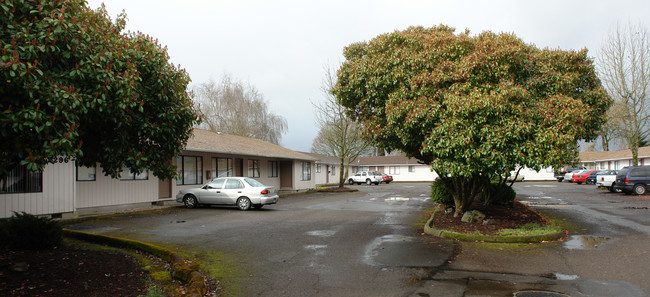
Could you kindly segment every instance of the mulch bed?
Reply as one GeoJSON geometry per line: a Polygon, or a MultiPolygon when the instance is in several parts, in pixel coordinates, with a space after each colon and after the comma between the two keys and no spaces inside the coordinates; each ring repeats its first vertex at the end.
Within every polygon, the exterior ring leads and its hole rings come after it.
{"type": "Polygon", "coordinates": [[[485,235],[496,235],[500,229],[511,229],[519,227],[529,223],[535,223],[541,226],[548,225],[547,221],[538,214],[519,202],[515,201],[512,205],[490,205],[486,206],[481,203],[475,202],[470,209],[482,211],[487,217],[483,220],[493,219],[497,222],[493,225],[484,225],[482,221],[471,223],[461,222],[461,217],[454,217],[453,212],[449,214],[443,213],[446,206],[440,207],[433,217],[433,226],[437,229],[447,230],[467,234],[475,234],[477,231],[485,235]]]}
{"type": "Polygon", "coordinates": [[[132,257],[124,254],[99,251],[89,251],[63,245],[53,250],[35,251],[0,251],[0,296],[137,296],[146,294],[146,286],[147,272],[143,271],[132,257]]]}

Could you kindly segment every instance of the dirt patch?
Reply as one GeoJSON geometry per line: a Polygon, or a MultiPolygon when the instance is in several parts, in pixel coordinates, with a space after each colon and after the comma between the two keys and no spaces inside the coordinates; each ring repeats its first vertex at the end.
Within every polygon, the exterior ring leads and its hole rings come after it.
{"type": "Polygon", "coordinates": [[[105,252],[106,251],[85,250],[65,245],[63,245],[55,249],[42,251],[3,251],[0,255],[0,296],[133,296],[144,295],[147,290],[147,281],[148,273],[142,269],[135,259],[125,254],[105,252]]]}
{"type": "Polygon", "coordinates": [[[492,225],[484,225],[482,221],[471,223],[460,222],[461,217],[454,217],[453,213],[447,214],[443,213],[446,207],[440,207],[433,217],[432,224],[436,229],[452,231],[467,234],[475,234],[478,232],[485,235],[497,235],[497,232],[502,229],[514,229],[532,222],[542,226],[548,225],[547,221],[534,211],[516,201],[511,205],[485,205],[475,202],[470,209],[482,211],[487,217],[483,220],[493,219],[496,223],[492,225]]]}

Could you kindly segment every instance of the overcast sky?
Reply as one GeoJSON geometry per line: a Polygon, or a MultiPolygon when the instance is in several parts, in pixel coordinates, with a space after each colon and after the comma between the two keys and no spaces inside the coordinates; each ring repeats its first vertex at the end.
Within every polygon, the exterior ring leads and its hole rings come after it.
{"type": "Polygon", "coordinates": [[[617,23],[640,22],[650,29],[650,0],[590,1],[520,1],[399,0],[393,1],[322,0],[318,1],[276,0],[89,0],[89,6],[94,9],[104,4],[113,19],[124,9],[128,15],[127,30],[139,31],[157,38],[161,44],[168,47],[171,62],[187,70],[194,85],[213,80],[218,81],[224,73],[254,86],[265,98],[274,114],[280,115],[288,121],[289,129],[282,139],[281,145],[294,150],[309,151],[313,140],[317,133],[312,102],[322,101],[324,97],[320,89],[327,66],[335,68],[343,61],[342,49],[351,43],[370,40],[378,35],[418,25],[427,27],[444,24],[454,27],[460,32],[467,28],[474,34],[486,31],[514,33],[526,42],[541,48],[579,49],[588,48],[590,56],[595,57],[608,33],[617,23]]]}

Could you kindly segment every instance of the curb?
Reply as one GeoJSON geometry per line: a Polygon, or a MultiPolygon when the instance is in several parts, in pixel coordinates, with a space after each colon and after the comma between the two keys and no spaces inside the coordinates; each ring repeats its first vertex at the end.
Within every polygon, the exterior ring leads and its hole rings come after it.
{"type": "Polygon", "coordinates": [[[185,263],[184,259],[172,251],[152,244],[139,241],[102,235],[94,234],[85,232],[66,229],[64,227],[63,231],[64,235],[68,237],[100,244],[106,244],[119,247],[136,249],[156,256],[170,263],[172,277],[181,280],[187,284],[188,292],[185,296],[196,297],[204,296],[208,290],[203,275],[197,271],[198,267],[194,265],[191,266],[185,263]]]}
{"type": "Polygon", "coordinates": [[[438,205],[425,224],[424,229],[424,233],[435,236],[451,239],[455,239],[463,241],[478,241],[496,243],[528,243],[557,240],[565,236],[565,233],[561,231],[559,232],[539,235],[527,236],[502,236],[484,235],[466,234],[443,230],[439,230],[432,226],[433,217],[438,210],[440,206],[438,205]]]}

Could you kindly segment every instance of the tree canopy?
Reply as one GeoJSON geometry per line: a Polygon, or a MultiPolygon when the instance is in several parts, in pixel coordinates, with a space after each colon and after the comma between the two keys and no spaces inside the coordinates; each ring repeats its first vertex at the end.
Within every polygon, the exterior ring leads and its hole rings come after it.
{"type": "Polygon", "coordinates": [[[607,39],[603,44],[599,61],[599,71],[609,94],[615,101],[610,114],[609,131],[602,131],[603,141],[606,142],[607,133],[622,140],[631,151],[633,165],[638,165],[638,151],[644,141],[650,137],[650,32],[642,24],[636,25],[630,24],[624,27],[619,25],[611,31],[607,39]]]}
{"type": "Polygon", "coordinates": [[[347,170],[352,163],[356,161],[358,157],[369,151],[371,148],[368,140],[362,137],[360,125],[348,116],[345,109],[330,92],[336,81],[335,75],[328,67],[321,91],[325,94],[325,101],[313,104],[316,109],[316,122],[319,129],[318,134],[312,143],[311,152],[332,156],[339,157],[339,179],[338,186],[343,188],[347,175],[347,170]]]}
{"type": "Polygon", "coordinates": [[[445,180],[451,189],[471,202],[488,178],[514,170],[518,165],[538,169],[542,166],[561,166],[577,159],[577,140],[593,139],[604,121],[604,114],[611,102],[595,73],[592,60],[587,57],[587,50],[571,51],[540,49],[526,43],[512,34],[486,32],[473,36],[466,32],[455,34],[455,29],[443,25],[432,28],[415,27],[378,36],[370,41],[352,44],[344,49],[345,61],[338,72],[338,80],[333,92],[354,118],[362,122],[366,136],[376,145],[389,150],[397,150],[428,164],[445,180]]]}
{"type": "Polygon", "coordinates": [[[123,13],[113,23],[104,9],[91,10],[83,0],[36,1],[16,0],[0,2],[0,87],[0,174],[20,164],[31,170],[41,170],[49,161],[61,156],[73,157],[79,165],[93,166],[99,161],[105,173],[115,177],[126,167],[136,174],[148,168],[156,176],[167,178],[174,176],[176,170],[170,164],[171,159],[181,152],[192,132],[192,127],[201,120],[186,89],[190,79],[185,70],[171,64],[166,50],[153,38],[140,33],[122,32],[127,19],[123,13]]]}
{"type": "Polygon", "coordinates": [[[234,79],[228,75],[224,75],[218,84],[212,81],[200,84],[196,89],[197,101],[200,105],[204,116],[203,123],[210,131],[221,132],[264,140],[275,144],[279,144],[283,135],[288,129],[287,121],[282,116],[271,113],[262,94],[253,86],[234,79]]]}

